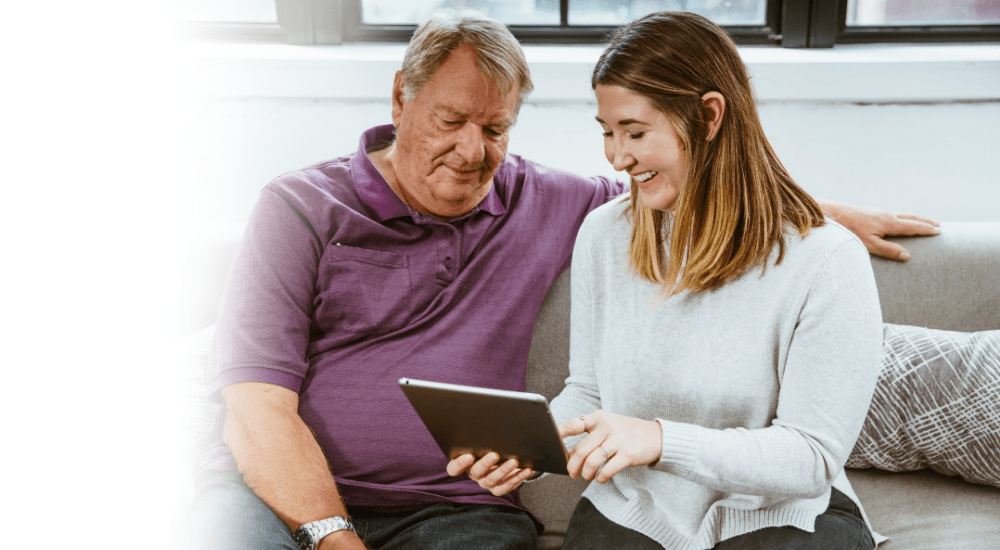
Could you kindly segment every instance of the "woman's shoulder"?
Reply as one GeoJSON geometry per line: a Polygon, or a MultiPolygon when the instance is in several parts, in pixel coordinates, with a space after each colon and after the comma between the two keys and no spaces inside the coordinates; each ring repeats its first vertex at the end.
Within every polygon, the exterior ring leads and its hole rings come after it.
{"type": "Polygon", "coordinates": [[[833,220],[827,219],[825,224],[819,227],[812,228],[807,234],[799,239],[802,246],[820,252],[824,251],[831,252],[843,246],[864,248],[863,244],[857,236],[845,227],[833,220]]]}
{"type": "Polygon", "coordinates": [[[786,258],[792,263],[802,262],[819,267],[825,265],[836,258],[851,263],[862,263],[867,265],[869,261],[868,252],[861,240],[849,230],[835,221],[827,220],[823,226],[812,228],[805,236],[801,236],[791,229],[786,235],[786,258]]]}

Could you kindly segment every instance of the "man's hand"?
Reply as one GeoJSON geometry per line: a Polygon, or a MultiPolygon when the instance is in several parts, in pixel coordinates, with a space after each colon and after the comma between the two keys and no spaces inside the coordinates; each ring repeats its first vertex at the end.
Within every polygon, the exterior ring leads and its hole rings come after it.
{"type": "Polygon", "coordinates": [[[662,432],[659,422],[645,420],[599,410],[593,413],[568,420],[559,427],[560,437],[564,438],[585,433],[589,434],[579,441],[571,452],[567,466],[570,477],[574,479],[581,477],[603,483],[627,467],[641,466],[657,463],[662,453],[662,432]]]}
{"type": "Polygon", "coordinates": [[[461,455],[451,460],[447,466],[447,472],[453,477],[465,472],[482,487],[488,490],[495,496],[501,496],[514,490],[535,473],[531,468],[518,468],[518,461],[510,459],[498,465],[500,456],[494,452],[490,452],[477,461],[472,454],[461,455]]]}
{"type": "Polygon", "coordinates": [[[889,236],[931,236],[940,234],[939,222],[910,214],[898,214],[874,207],[860,207],[852,205],[827,201],[818,201],[824,212],[830,217],[857,235],[865,245],[869,253],[897,261],[909,261],[910,253],[901,245],[887,241],[882,237],[889,236]]]}

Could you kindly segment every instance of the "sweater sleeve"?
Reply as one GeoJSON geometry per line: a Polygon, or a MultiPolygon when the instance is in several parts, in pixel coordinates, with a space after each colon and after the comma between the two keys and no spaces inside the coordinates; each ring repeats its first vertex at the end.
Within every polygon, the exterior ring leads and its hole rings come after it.
{"type": "MultiPolygon", "coordinates": [[[[595,239],[599,231],[593,214],[582,223],[573,252],[571,267],[571,282],[570,341],[569,376],[564,389],[552,402],[550,406],[556,422],[560,424],[571,418],[593,412],[601,408],[601,402],[597,384],[594,359],[597,355],[594,351],[600,333],[597,325],[600,314],[592,298],[593,285],[597,284],[594,277],[601,264],[601,260],[595,252],[595,239]]],[[[566,440],[567,448],[572,449],[576,442],[584,436],[580,435],[566,440]]]]}
{"type": "Polygon", "coordinates": [[[882,335],[881,315],[875,283],[867,252],[861,244],[853,240],[837,247],[816,275],[804,299],[788,349],[785,364],[778,366],[780,386],[775,419],[763,429],[712,429],[690,424],[660,420],[663,431],[663,451],[657,468],[718,490],[734,493],[811,499],[824,493],[841,472],[862,427],[880,370],[882,335]]]}

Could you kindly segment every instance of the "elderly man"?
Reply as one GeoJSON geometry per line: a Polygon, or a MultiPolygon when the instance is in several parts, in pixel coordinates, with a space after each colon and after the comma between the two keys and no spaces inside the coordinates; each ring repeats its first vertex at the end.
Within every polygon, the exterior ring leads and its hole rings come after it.
{"type": "MultiPolygon", "coordinates": [[[[447,461],[396,385],[401,376],[522,391],[533,323],[549,285],[568,265],[577,229],[589,211],[625,191],[622,184],[601,178],[584,178],[543,168],[507,152],[509,131],[532,84],[521,48],[505,26],[472,13],[441,14],[421,26],[413,37],[392,88],[392,124],[365,131],[356,153],[280,176],[263,190],[245,232],[220,312],[214,355],[217,368],[211,382],[226,405],[217,443],[206,455],[194,515],[203,525],[211,548],[535,548],[539,526],[513,493],[497,498],[465,476],[448,476],[447,461]]],[[[889,223],[909,223],[882,212],[863,212],[839,206],[880,237],[889,223]]],[[[930,232],[934,229],[918,222],[906,232],[930,232]]]]}

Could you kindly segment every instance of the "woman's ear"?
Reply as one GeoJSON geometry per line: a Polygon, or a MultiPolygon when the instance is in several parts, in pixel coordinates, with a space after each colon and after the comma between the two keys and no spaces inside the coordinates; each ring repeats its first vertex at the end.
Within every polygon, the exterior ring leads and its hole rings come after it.
{"type": "Polygon", "coordinates": [[[702,103],[706,114],[709,117],[707,121],[708,127],[708,141],[711,141],[715,136],[720,126],[725,113],[726,105],[724,96],[720,92],[711,91],[702,96],[702,103]]]}

